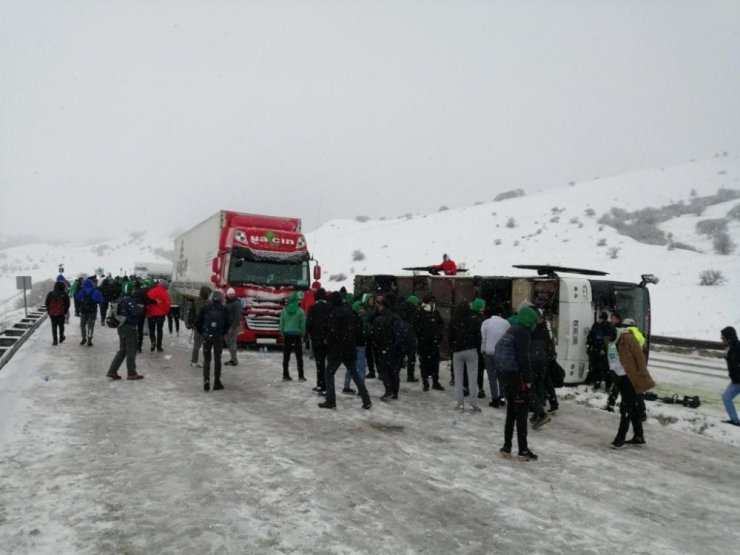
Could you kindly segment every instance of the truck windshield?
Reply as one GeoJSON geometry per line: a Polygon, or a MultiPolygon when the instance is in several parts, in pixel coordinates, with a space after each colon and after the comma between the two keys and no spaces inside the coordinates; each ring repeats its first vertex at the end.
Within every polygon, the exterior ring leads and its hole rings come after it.
{"type": "Polygon", "coordinates": [[[291,262],[246,260],[242,258],[232,257],[230,262],[228,282],[234,284],[249,284],[279,286],[292,286],[302,288],[309,288],[309,261],[295,261],[291,262]]]}

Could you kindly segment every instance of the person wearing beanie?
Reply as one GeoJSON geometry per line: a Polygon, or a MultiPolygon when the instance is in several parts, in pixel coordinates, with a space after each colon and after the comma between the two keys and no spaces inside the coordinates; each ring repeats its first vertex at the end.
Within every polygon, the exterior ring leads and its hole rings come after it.
{"type": "MultiPolygon", "coordinates": [[[[403,320],[408,323],[415,334],[418,327],[418,322],[420,313],[419,298],[414,295],[409,295],[400,306],[400,315],[403,320]]],[[[415,376],[416,351],[405,353],[407,373],[407,382],[412,383],[420,381],[415,376]]]]}
{"type": "Polygon", "coordinates": [[[740,426],[740,421],[733,401],[736,396],[740,395],[740,342],[735,328],[728,326],[721,330],[721,339],[723,344],[728,347],[726,358],[730,382],[722,396],[722,400],[729,417],[729,420],[722,421],[736,426],[740,426]]]}
{"type": "Polygon", "coordinates": [[[193,346],[191,356],[191,367],[202,367],[198,360],[202,345],[203,339],[195,324],[198,320],[206,305],[211,294],[211,289],[207,286],[201,286],[198,297],[192,302],[186,317],[186,327],[190,327],[193,332],[193,346]]]}
{"type": "Polygon", "coordinates": [[[229,287],[226,292],[226,301],[225,305],[231,323],[228,332],[226,341],[230,356],[230,360],[223,364],[230,366],[238,366],[237,351],[237,339],[238,335],[241,330],[242,314],[242,305],[233,288],[229,287]]]}
{"type": "Polygon", "coordinates": [[[328,315],[326,328],[327,362],[325,374],[326,400],[319,404],[319,408],[330,409],[336,409],[336,398],[334,376],[340,365],[344,364],[356,385],[363,402],[362,407],[368,411],[372,406],[368,392],[363,381],[357,373],[356,364],[357,351],[356,346],[356,321],[355,316],[351,309],[344,301],[344,296],[338,292],[334,292],[329,295],[329,303],[332,309],[328,315]]]}
{"type": "Polygon", "coordinates": [[[223,304],[223,294],[217,290],[212,293],[210,302],[208,302],[198,316],[195,326],[203,339],[203,388],[207,393],[210,389],[210,367],[212,355],[214,364],[214,390],[221,390],[225,387],[221,384],[221,359],[226,337],[231,324],[229,314],[223,304]]]}
{"type": "Polygon", "coordinates": [[[312,349],[313,349],[317,380],[316,385],[313,389],[316,393],[320,394],[326,391],[326,383],[325,379],[326,369],[327,347],[326,340],[328,316],[331,309],[329,304],[326,300],[326,291],[322,288],[318,288],[314,294],[315,302],[310,308],[307,313],[306,320],[306,331],[310,339],[312,349]]]}
{"type": "Polygon", "coordinates": [[[119,337],[119,348],[110,365],[106,377],[112,380],[122,379],[118,371],[125,358],[126,363],[128,380],[142,380],[144,376],[136,372],[136,357],[138,348],[138,323],[145,318],[144,305],[137,302],[133,296],[134,288],[133,284],[129,280],[122,288],[122,297],[115,307],[116,317],[119,323],[116,329],[119,337]]]}
{"type": "Polygon", "coordinates": [[[291,381],[292,379],[289,373],[289,363],[291,351],[295,353],[297,361],[298,377],[299,381],[306,381],[304,376],[302,350],[302,344],[306,329],[306,320],[304,311],[299,305],[301,299],[299,292],[293,292],[289,295],[287,305],[281,312],[279,324],[279,329],[283,337],[283,381],[291,381]]]}
{"type": "Polygon", "coordinates": [[[532,372],[530,358],[530,350],[531,332],[538,320],[538,314],[533,308],[526,306],[519,310],[514,322],[497,343],[494,352],[494,363],[503,378],[507,409],[504,431],[504,445],[499,451],[504,458],[511,458],[513,433],[516,426],[518,445],[518,459],[524,461],[537,460],[537,456],[528,448],[527,433],[527,416],[529,404],[529,390],[532,380],[532,372]]]}
{"type": "Polygon", "coordinates": [[[423,391],[429,391],[429,380],[432,379],[432,389],[444,391],[444,387],[439,383],[439,370],[440,356],[439,349],[442,339],[444,325],[441,314],[436,307],[436,298],[430,294],[426,294],[423,300],[417,321],[416,333],[418,342],[419,362],[420,371],[423,384],[423,391]]]}
{"type": "Polygon", "coordinates": [[[470,303],[462,302],[455,310],[451,318],[448,335],[450,348],[453,354],[452,359],[454,379],[456,405],[458,410],[464,410],[464,372],[468,376],[469,398],[472,412],[480,412],[478,400],[478,386],[479,354],[481,346],[481,312],[486,304],[482,299],[477,298],[470,303]]]}

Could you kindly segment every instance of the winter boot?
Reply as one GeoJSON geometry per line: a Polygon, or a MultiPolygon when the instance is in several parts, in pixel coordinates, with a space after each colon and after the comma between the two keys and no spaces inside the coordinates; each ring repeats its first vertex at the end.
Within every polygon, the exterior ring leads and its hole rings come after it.
{"type": "Polygon", "coordinates": [[[207,380],[205,380],[203,386],[204,391],[208,392],[209,390],[210,392],[210,382],[207,380]]]}
{"type": "Polygon", "coordinates": [[[518,453],[518,459],[521,461],[536,461],[539,457],[527,448],[523,450],[520,449],[518,453]]]}
{"type": "Polygon", "coordinates": [[[220,379],[216,379],[214,383],[213,390],[223,390],[224,388],[223,384],[221,383],[220,379]]]}

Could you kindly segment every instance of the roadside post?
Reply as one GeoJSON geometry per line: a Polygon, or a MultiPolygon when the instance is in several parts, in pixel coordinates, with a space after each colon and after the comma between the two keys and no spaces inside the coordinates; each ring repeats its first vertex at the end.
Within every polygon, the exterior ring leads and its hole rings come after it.
{"type": "Polygon", "coordinates": [[[32,281],[31,276],[16,276],[16,284],[17,290],[23,290],[24,305],[24,309],[25,317],[28,317],[27,306],[27,299],[26,290],[31,289],[32,285],[32,281]]]}

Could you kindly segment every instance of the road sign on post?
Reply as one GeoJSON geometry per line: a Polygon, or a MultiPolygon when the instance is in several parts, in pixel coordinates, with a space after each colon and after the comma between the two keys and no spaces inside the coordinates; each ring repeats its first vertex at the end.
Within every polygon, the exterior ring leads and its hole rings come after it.
{"type": "Polygon", "coordinates": [[[24,300],[24,312],[26,317],[28,316],[27,309],[27,301],[26,290],[31,289],[32,285],[32,281],[31,276],[16,276],[16,285],[18,290],[23,290],[24,300]]]}

